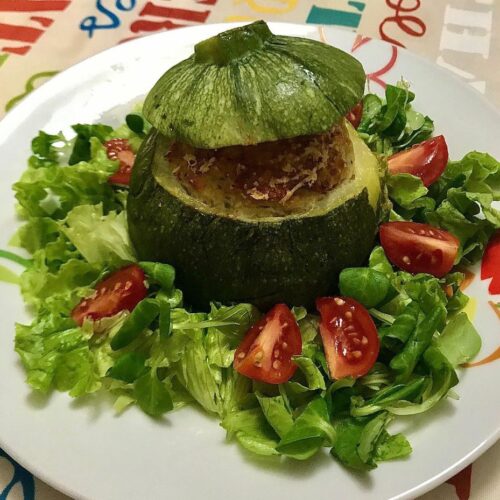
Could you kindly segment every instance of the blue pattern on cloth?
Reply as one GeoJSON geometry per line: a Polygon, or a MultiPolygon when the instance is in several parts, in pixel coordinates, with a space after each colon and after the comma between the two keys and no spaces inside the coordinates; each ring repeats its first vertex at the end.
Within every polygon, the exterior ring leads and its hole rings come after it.
{"type": "Polygon", "coordinates": [[[16,484],[21,483],[23,490],[23,496],[24,500],[34,500],[34,496],[35,488],[33,475],[16,462],[10,457],[0,448],[0,457],[4,457],[11,463],[14,468],[14,474],[12,479],[8,485],[0,493],[0,500],[6,500],[9,493],[16,484]]]}

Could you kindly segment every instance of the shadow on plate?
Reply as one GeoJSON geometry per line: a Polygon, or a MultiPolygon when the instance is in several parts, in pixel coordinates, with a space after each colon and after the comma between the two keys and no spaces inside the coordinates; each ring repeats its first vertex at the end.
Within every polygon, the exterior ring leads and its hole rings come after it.
{"type": "Polygon", "coordinates": [[[441,401],[433,408],[428,412],[416,415],[402,416],[397,417],[398,431],[406,435],[411,443],[413,434],[418,432],[424,428],[429,428],[430,423],[438,421],[443,425],[446,425],[446,421],[457,411],[456,405],[461,403],[459,401],[447,399],[441,401]]]}
{"type": "Polygon", "coordinates": [[[51,393],[46,394],[33,390],[28,394],[26,398],[28,405],[34,409],[40,410],[45,408],[48,404],[51,398],[51,393]]]}
{"type": "Polygon", "coordinates": [[[332,467],[332,471],[339,468],[361,487],[362,489],[367,490],[371,489],[373,485],[373,478],[371,474],[349,470],[341,465],[328,453],[327,449],[322,449],[314,456],[306,461],[293,460],[285,457],[271,456],[269,457],[254,455],[238,446],[237,441],[230,441],[225,444],[239,447],[244,460],[253,466],[260,467],[275,474],[285,476],[291,480],[301,480],[306,477],[312,476],[319,473],[323,469],[332,467]]]}

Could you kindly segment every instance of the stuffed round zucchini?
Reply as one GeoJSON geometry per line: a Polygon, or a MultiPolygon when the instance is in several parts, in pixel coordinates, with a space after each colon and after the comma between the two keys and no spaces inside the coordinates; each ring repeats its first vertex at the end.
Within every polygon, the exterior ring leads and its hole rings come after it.
{"type": "Polygon", "coordinates": [[[279,302],[306,306],[335,286],[339,272],[345,267],[360,265],[369,253],[375,236],[382,193],[378,162],[344,117],[362,97],[365,77],[362,67],[354,58],[336,48],[311,40],[273,35],[264,22],[256,23],[228,31],[198,44],[192,56],[166,72],[147,96],[143,112],[153,126],[136,159],[127,206],[130,236],[140,259],[167,262],[176,267],[178,283],[192,304],[204,307],[211,301],[230,302],[250,302],[263,308],[279,302]]]}

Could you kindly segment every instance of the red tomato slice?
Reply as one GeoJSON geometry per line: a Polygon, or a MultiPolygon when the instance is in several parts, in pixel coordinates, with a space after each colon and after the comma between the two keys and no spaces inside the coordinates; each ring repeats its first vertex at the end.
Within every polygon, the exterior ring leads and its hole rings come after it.
{"type": "Polygon", "coordinates": [[[500,231],[497,231],[491,238],[485,250],[481,264],[481,280],[492,278],[488,288],[489,294],[500,294],[500,231]]]}
{"type": "Polygon", "coordinates": [[[352,124],[354,128],[358,128],[359,124],[360,124],[363,112],[363,101],[360,101],[346,116],[347,120],[352,124]]]}
{"type": "Polygon", "coordinates": [[[130,181],[131,173],[135,159],[135,153],[131,150],[130,145],[127,139],[113,139],[108,141],[104,144],[106,148],[108,158],[112,160],[119,160],[119,169],[109,178],[109,182],[113,184],[125,185],[129,185],[130,181]]]}
{"type": "Polygon", "coordinates": [[[459,241],[455,236],[444,230],[425,224],[401,221],[384,223],[380,227],[380,238],[381,244],[388,258],[393,264],[406,271],[413,273],[426,273],[441,277],[448,273],[452,268],[459,249],[459,241]]]}
{"type": "Polygon", "coordinates": [[[249,329],[235,353],[234,360],[234,368],[241,374],[253,379],[272,384],[279,384],[288,381],[297,369],[297,365],[292,360],[292,356],[302,354],[302,341],[300,331],[294,316],[288,307],[283,304],[277,304],[259,321],[249,329]]]}
{"type": "Polygon", "coordinates": [[[416,176],[420,178],[425,186],[429,186],[439,178],[445,169],[448,161],[448,148],[444,136],[441,135],[425,141],[406,150],[397,153],[388,158],[388,169],[391,174],[408,173],[416,176]]]}
{"type": "Polygon", "coordinates": [[[351,298],[341,297],[324,297],[316,299],[316,306],[321,316],[320,331],[326,358],[330,374],[333,379],[339,379],[351,376],[356,378],[364,375],[370,371],[377,359],[380,348],[380,343],[376,327],[369,313],[364,306],[351,298]]]}
{"type": "Polygon", "coordinates": [[[71,314],[72,317],[78,325],[82,325],[85,318],[89,318],[95,321],[105,317],[113,316],[123,310],[133,310],[138,303],[147,296],[147,289],[145,285],[145,275],[142,269],[138,266],[134,264],[123,268],[113,273],[101,282],[97,284],[93,295],[82,300],[73,310],[71,314]]]}

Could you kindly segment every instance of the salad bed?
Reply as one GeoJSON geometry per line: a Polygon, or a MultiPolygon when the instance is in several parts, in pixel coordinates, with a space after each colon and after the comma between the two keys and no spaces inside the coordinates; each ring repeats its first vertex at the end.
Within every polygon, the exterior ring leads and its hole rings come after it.
{"type": "MultiPolygon", "coordinates": [[[[404,271],[393,265],[380,245],[374,247],[365,267],[344,269],[339,278],[340,301],[355,300],[354,308],[368,309],[377,331],[380,348],[376,361],[365,374],[332,377],[321,329],[335,317],[334,302],[318,303],[321,319],[313,308],[273,309],[265,315],[251,304],[212,304],[209,311],[201,312],[182,305],[182,291],[175,287],[175,270],[166,263],[138,262],[129,239],[126,214],[127,189],[119,186],[126,183],[131,161],[149,128],[140,114],[128,115],[127,124],[116,129],[103,125],[75,125],[75,140],[41,132],[33,141],[29,167],[15,187],[21,217],[27,220],[16,235],[17,244],[34,254],[21,278],[21,292],[36,315],[32,325],[17,325],[16,348],[28,373],[28,383],[39,391],[62,390],[76,398],[103,389],[115,394],[117,412],[135,403],[155,419],[186,404],[196,404],[220,418],[222,427],[247,450],[262,455],[278,455],[305,460],[325,446],[344,466],[367,471],[379,462],[409,455],[411,446],[402,434],[390,435],[386,427],[394,417],[426,412],[447,396],[456,396],[452,389],[458,382],[456,367],[472,358],[480,349],[480,338],[462,310],[468,300],[459,287],[465,275],[455,269],[434,270],[439,276],[404,271]],[[274,320],[297,323],[302,348],[293,355],[292,377],[285,381],[271,384],[242,375],[234,364],[246,333],[256,324],[265,327],[274,320]],[[129,299],[131,312],[110,300],[109,291],[129,299]],[[106,297],[104,302],[86,300],[106,297]],[[63,160],[70,149],[69,161],[63,160]]],[[[479,259],[489,238],[500,225],[500,215],[490,204],[499,197],[500,164],[488,154],[471,152],[459,161],[449,162],[441,176],[431,180],[406,173],[389,173],[386,180],[392,205],[389,220],[430,224],[453,234],[450,245],[456,244],[455,265],[468,265],[479,259]]],[[[373,94],[365,95],[357,131],[372,150],[396,169],[395,154],[429,138],[433,131],[432,120],[411,109],[412,94],[404,85],[387,87],[385,102],[373,94]]]]}

